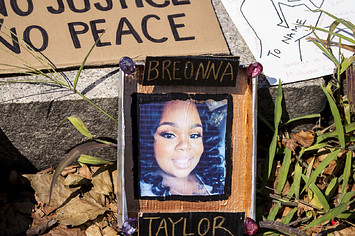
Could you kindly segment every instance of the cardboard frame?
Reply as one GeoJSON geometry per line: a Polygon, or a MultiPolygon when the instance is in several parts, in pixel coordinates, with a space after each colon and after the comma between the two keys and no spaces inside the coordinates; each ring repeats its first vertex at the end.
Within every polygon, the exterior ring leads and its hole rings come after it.
{"type": "Polygon", "coordinates": [[[176,86],[172,87],[166,86],[143,86],[140,82],[143,75],[144,65],[138,65],[136,75],[125,75],[124,106],[125,133],[125,144],[126,148],[124,157],[125,187],[127,198],[127,212],[121,212],[129,217],[136,217],[139,212],[149,213],[193,212],[245,212],[246,217],[255,218],[255,186],[256,164],[256,98],[257,84],[256,79],[252,80],[246,76],[246,68],[240,66],[237,78],[237,84],[235,87],[221,88],[212,87],[208,88],[193,86],[176,86]],[[194,94],[230,94],[233,102],[233,114],[231,143],[233,151],[231,157],[233,165],[230,196],[226,199],[208,201],[201,204],[197,201],[184,201],[180,199],[169,199],[162,201],[155,199],[143,199],[137,198],[134,185],[134,174],[138,167],[133,164],[138,162],[134,157],[138,156],[133,144],[135,130],[132,124],[132,103],[134,99],[131,94],[139,93],[154,94],[170,93],[171,92],[194,94]],[[239,169],[238,175],[233,171],[239,169]]]}

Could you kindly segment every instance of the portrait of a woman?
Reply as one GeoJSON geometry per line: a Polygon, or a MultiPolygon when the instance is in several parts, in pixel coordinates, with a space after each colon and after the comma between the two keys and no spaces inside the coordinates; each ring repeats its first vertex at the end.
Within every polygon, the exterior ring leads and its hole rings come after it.
{"type": "Polygon", "coordinates": [[[226,173],[224,149],[225,119],[227,111],[226,108],[226,102],[218,102],[217,110],[211,111],[211,106],[205,101],[195,101],[191,99],[173,99],[168,101],[158,102],[143,103],[139,105],[139,180],[140,197],[147,197],[184,196],[201,196],[222,195],[224,192],[226,173]]]}

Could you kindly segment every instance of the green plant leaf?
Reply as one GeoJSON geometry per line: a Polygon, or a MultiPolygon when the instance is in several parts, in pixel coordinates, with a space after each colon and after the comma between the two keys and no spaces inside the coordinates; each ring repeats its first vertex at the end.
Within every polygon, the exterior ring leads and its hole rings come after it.
{"type": "Polygon", "coordinates": [[[331,35],[332,36],[337,36],[337,37],[345,40],[353,44],[355,44],[355,40],[351,38],[346,36],[346,35],[341,34],[332,32],[328,30],[322,28],[316,27],[312,27],[311,26],[312,30],[316,30],[319,31],[324,32],[331,35]]]}
{"type": "MultiPolygon", "coordinates": [[[[330,209],[330,207],[326,198],[318,187],[312,182],[309,185],[310,190],[312,191],[314,195],[317,199],[325,211],[328,212],[330,209]]],[[[303,178],[305,182],[308,182],[310,180],[304,175],[302,175],[302,179],[303,178]]]]}
{"type": "Polygon", "coordinates": [[[100,35],[100,36],[92,46],[82,62],[80,67],[78,71],[74,80],[74,82],[73,89],[76,90],[77,84],[81,73],[88,58],[94,48],[99,41],[103,34],[100,35]]]}
{"type": "Polygon", "coordinates": [[[304,152],[316,150],[319,150],[320,149],[328,146],[328,144],[324,143],[317,143],[319,144],[315,144],[309,147],[304,149],[304,152]]]}
{"type": "Polygon", "coordinates": [[[289,192],[287,194],[287,198],[290,199],[295,193],[295,182],[293,182],[290,187],[289,192]]]}
{"type": "Polygon", "coordinates": [[[332,152],[319,164],[310,177],[306,183],[304,187],[301,192],[303,192],[321,173],[330,163],[330,162],[336,158],[338,154],[341,150],[339,149],[332,152]]]}
{"type": "Polygon", "coordinates": [[[306,174],[305,174],[307,177],[308,179],[309,177],[310,176],[312,171],[315,158],[314,156],[311,161],[308,165],[306,172],[306,174]]]}
{"type": "Polygon", "coordinates": [[[346,160],[344,168],[343,176],[342,191],[340,198],[340,202],[343,202],[343,199],[347,189],[350,177],[353,153],[352,151],[348,151],[347,154],[346,160]]]}
{"type": "MultiPolygon", "coordinates": [[[[316,137],[316,139],[315,143],[317,144],[327,139],[328,138],[332,138],[338,136],[338,133],[336,129],[335,131],[329,132],[327,132],[316,137]]],[[[350,124],[345,126],[344,129],[345,127],[345,133],[347,133],[351,132],[355,130],[355,122],[354,122],[350,124]]]]}
{"type": "MultiPolygon", "coordinates": [[[[348,99],[349,97],[349,89],[347,92],[347,97],[343,97],[342,102],[341,100],[341,104],[343,107],[344,112],[344,116],[346,123],[346,124],[350,124],[351,122],[352,115],[351,114],[352,107],[351,106],[349,103],[348,99]]],[[[346,82],[348,88],[349,85],[350,87],[348,79],[346,82]]],[[[351,93],[350,96],[352,96],[351,93]]]]}
{"type": "Polygon", "coordinates": [[[101,158],[88,155],[84,154],[81,154],[78,160],[79,163],[82,164],[97,165],[101,165],[113,163],[110,161],[108,161],[101,158]]]}
{"type": "Polygon", "coordinates": [[[326,90],[322,85],[320,85],[325,94],[326,94],[328,102],[330,106],[332,114],[334,119],[338,137],[341,147],[345,148],[345,142],[344,129],[340,115],[339,111],[335,102],[328,92],[326,90]]]}
{"type": "Polygon", "coordinates": [[[271,210],[267,218],[267,220],[272,221],[274,221],[281,207],[281,203],[279,202],[275,204],[271,210]]]}
{"type": "Polygon", "coordinates": [[[307,115],[291,119],[284,123],[280,124],[280,128],[289,124],[296,121],[307,119],[319,118],[320,116],[320,114],[311,114],[307,115]]]}
{"type": "MultiPolygon", "coordinates": [[[[329,32],[332,32],[333,33],[336,28],[340,23],[340,22],[339,20],[335,20],[329,27],[329,32]]],[[[327,38],[327,42],[330,42],[332,37],[332,34],[329,33],[327,38]]]]}
{"type": "Polygon", "coordinates": [[[289,169],[291,162],[291,150],[288,148],[286,148],[285,151],[285,153],[281,168],[279,176],[279,179],[277,187],[277,193],[280,194],[281,194],[282,191],[286,182],[287,178],[289,174],[289,169]]]}
{"type": "Polygon", "coordinates": [[[62,127],[63,124],[68,120],[70,121],[79,132],[90,139],[94,138],[93,137],[93,136],[87,128],[84,123],[80,117],[73,115],[75,116],[72,116],[68,117],[61,121],[57,129],[57,130],[62,127]]]}
{"type": "Polygon", "coordinates": [[[349,202],[352,197],[355,196],[355,191],[350,191],[352,192],[345,193],[340,201],[340,203],[345,203],[349,202]]]}
{"type": "Polygon", "coordinates": [[[332,178],[327,187],[325,191],[325,195],[328,201],[329,201],[337,189],[339,185],[339,182],[337,177],[333,177],[335,178],[332,178]]]}
{"type": "Polygon", "coordinates": [[[299,209],[295,207],[295,208],[292,209],[281,221],[281,223],[288,224],[292,219],[294,215],[298,210],[299,209]]]}
{"type": "Polygon", "coordinates": [[[58,178],[61,173],[66,167],[83,153],[102,148],[111,146],[107,144],[98,143],[94,141],[90,142],[84,143],[73,148],[60,162],[55,170],[51,183],[50,191],[49,196],[49,204],[50,206],[51,197],[53,188],[58,178]]]}
{"type": "Polygon", "coordinates": [[[304,228],[302,229],[305,230],[312,227],[319,225],[324,222],[328,221],[336,217],[340,214],[344,212],[346,210],[347,206],[347,204],[343,203],[341,204],[340,204],[336,207],[331,210],[323,216],[313,221],[304,228]]]}
{"type": "Polygon", "coordinates": [[[278,128],[279,124],[281,120],[282,111],[282,107],[281,103],[283,98],[281,80],[279,80],[279,83],[275,101],[274,114],[274,133],[269,149],[267,160],[265,167],[268,169],[266,171],[264,170],[264,182],[266,183],[269,178],[271,174],[274,159],[276,151],[277,146],[278,128]],[[266,172],[266,176],[265,177],[265,172],[266,172]]]}
{"type": "MultiPolygon", "coordinates": [[[[320,9],[313,10],[316,11],[314,12],[318,11],[322,12],[334,19],[338,22],[342,24],[352,31],[353,33],[355,30],[355,26],[349,21],[347,21],[341,18],[339,18],[328,12],[320,9]]],[[[355,34],[354,37],[355,39],[355,34]]]]}
{"type": "Polygon", "coordinates": [[[349,211],[345,211],[337,216],[337,218],[351,220],[355,219],[355,211],[347,210],[349,211]]]}
{"type": "Polygon", "coordinates": [[[346,69],[352,65],[355,60],[355,55],[352,56],[348,58],[346,58],[342,61],[341,66],[340,74],[341,74],[346,71],[346,69]]]}
{"type": "Polygon", "coordinates": [[[295,197],[298,201],[299,199],[300,192],[301,180],[302,172],[302,168],[299,162],[297,161],[295,165],[294,181],[294,185],[295,197]]]}
{"type": "Polygon", "coordinates": [[[327,57],[336,65],[337,69],[340,65],[339,63],[333,54],[330,47],[328,50],[328,48],[318,36],[314,31],[315,28],[312,27],[312,31],[315,36],[316,36],[317,40],[310,38],[310,39],[327,57]]]}

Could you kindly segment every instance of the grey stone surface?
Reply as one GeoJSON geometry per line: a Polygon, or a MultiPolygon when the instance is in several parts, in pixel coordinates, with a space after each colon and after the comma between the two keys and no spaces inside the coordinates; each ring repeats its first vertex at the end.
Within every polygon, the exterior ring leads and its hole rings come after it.
{"type": "MultiPolygon", "coordinates": [[[[6,170],[15,169],[25,172],[32,172],[57,165],[67,150],[86,139],[68,123],[63,128],[55,132],[59,122],[67,116],[76,114],[82,117],[92,133],[98,136],[110,137],[116,139],[117,131],[116,124],[98,112],[89,104],[66,90],[40,85],[28,85],[19,84],[13,85],[0,86],[0,167],[6,170]]],[[[109,67],[105,68],[87,69],[83,71],[78,90],[84,92],[88,97],[93,99],[105,110],[111,114],[117,115],[118,77],[118,67],[109,67]]],[[[322,112],[326,104],[326,100],[318,84],[323,83],[323,79],[318,79],[284,85],[284,120],[310,114],[322,112]]],[[[226,40],[232,55],[239,56],[241,64],[247,65],[255,61],[255,59],[226,12],[220,0],[212,0],[213,4],[226,40]]],[[[271,121],[273,116],[273,103],[276,92],[276,87],[270,87],[265,78],[261,77],[259,81],[258,101],[259,107],[258,111],[271,121]]],[[[113,149],[101,154],[110,159],[116,159],[116,154],[113,149]]],[[[65,72],[71,80],[75,77],[76,70],[65,72]]]]}
{"type": "MultiPolygon", "coordinates": [[[[56,131],[61,121],[68,116],[79,115],[95,137],[105,137],[115,140],[117,136],[117,124],[108,118],[87,102],[74,93],[67,89],[39,84],[12,84],[0,86],[0,126],[0,168],[5,171],[15,169],[21,172],[33,172],[51,167],[56,167],[59,162],[72,147],[88,139],[81,134],[68,122],[60,129],[56,131]]],[[[83,71],[77,87],[82,93],[111,115],[117,118],[118,91],[118,81],[120,77],[117,68],[105,68],[87,69],[83,71]]],[[[94,154],[112,160],[116,160],[116,150],[105,149],[94,154]]],[[[65,71],[68,78],[74,80],[77,71],[65,71]]]]}
{"type": "MultiPolygon", "coordinates": [[[[321,77],[310,81],[283,85],[283,99],[282,105],[283,113],[281,118],[281,122],[285,122],[292,119],[312,114],[319,114],[324,110],[327,104],[326,97],[321,88],[320,84],[324,85],[324,81],[321,77]]],[[[271,87],[260,87],[258,91],[258,113],[264,116],[273,125],[274,113],[274,103],[277,91],[277,86],[271,87]]],[[[318,120],[316,119],[304,119],[289,126],[289,130],[293,132],[297,132],[310,129],[315,125],[318,120]]]]}
{"type": "MultiPolygon", "coordinates": [[[[60,122],[67,116],[76,115],[81,117],[93,135],[97,137],[109,137],[116,140],[117,132],[117,125],[101,113],[97,112],[95,108],[85,101],[81,100],[67,100],[63,101],[55,101],[20,103],[13,103],[4,105],[0,105],[0,146],[1,168],[8,169],[15,169],[23,172],[41,170],[50,167],[55,167],[68,151],[76,145],[88,139],[81,134],[68,122],[56,131],[60,122]]],[[[95,99],[94,102],[108,110],[117,118],[117,96],[111,98],[95,99]]],[[[112,160],[116,159],[116,150],[112,149],[108,149],[95,154],[112,160]]]]}

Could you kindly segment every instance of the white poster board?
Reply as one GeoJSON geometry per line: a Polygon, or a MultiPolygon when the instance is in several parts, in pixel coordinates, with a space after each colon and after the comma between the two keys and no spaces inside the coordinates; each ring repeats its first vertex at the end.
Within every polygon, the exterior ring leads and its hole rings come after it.
{"type": "MultiPolygon", "coordinates": [[[[222,0],[224,6],[252,52],[257,61],[263,65],[265,74],[270,84],[273,85],[277,84],[279,79],[284,83],[288,83],[320,77],[326,75],[332,74],[334,69],[334,64],[310,41],[305,39],[312,34],[307,28],[299,25],[325,27],[329,26],[334,20],[326,15],[319,12],[313,12],[310,10],[320,9],[324,10],[336,16],[350,21],[355,23],[355,7],[354,0],[222,0]]],[[[326,39],[326,35],[320,34],[321,38],[326,39]]],[[[336,49],[333,54],[337,55],[336,49]]]]}

